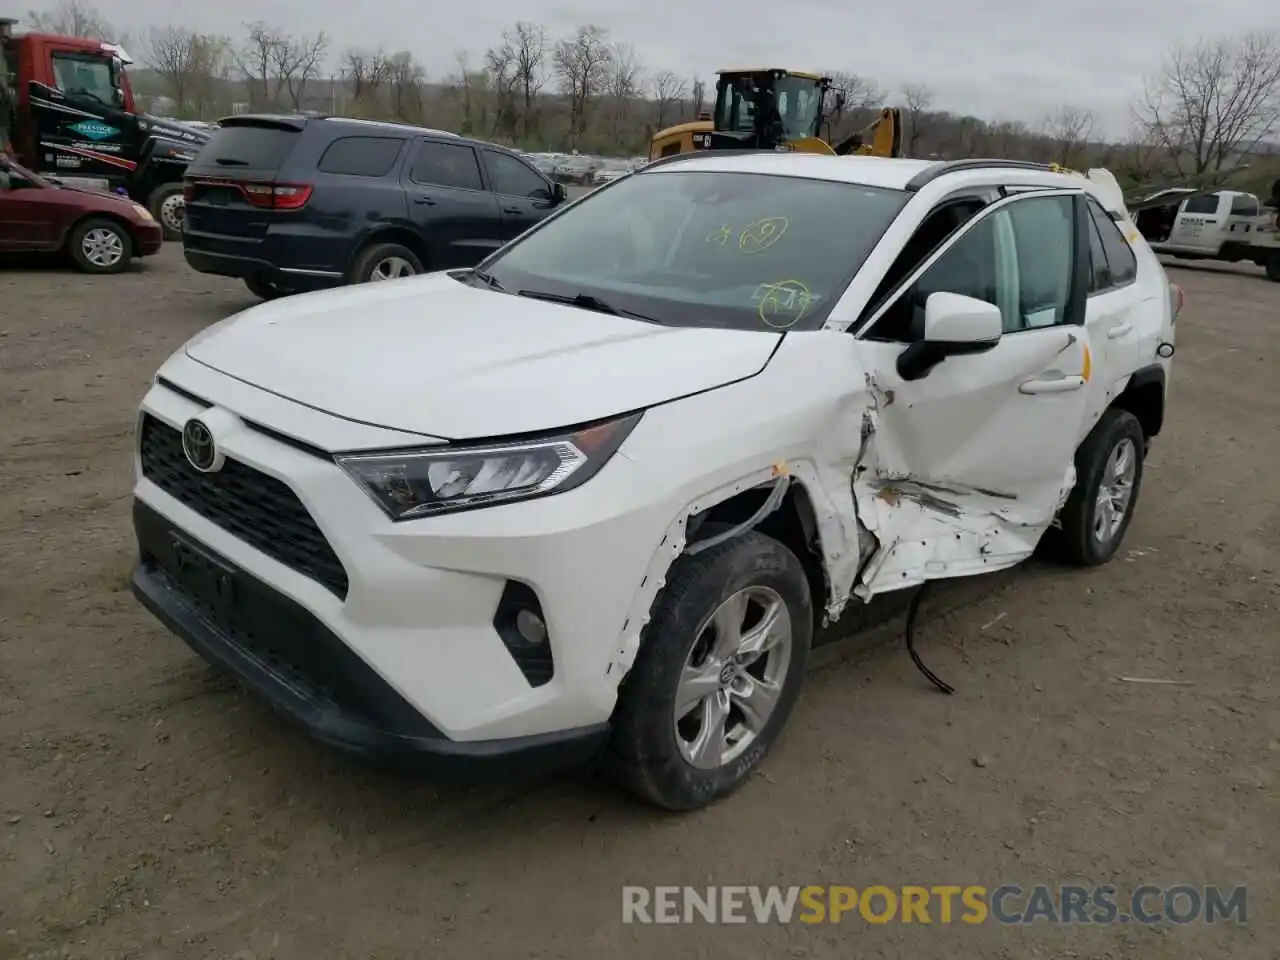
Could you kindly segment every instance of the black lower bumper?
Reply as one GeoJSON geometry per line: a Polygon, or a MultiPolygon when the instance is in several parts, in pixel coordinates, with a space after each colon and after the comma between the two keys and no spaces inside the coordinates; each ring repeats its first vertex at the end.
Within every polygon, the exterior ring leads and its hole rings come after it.
{"type": "Polygon", "coordinates": [[[269,261],[250,256],[206,251],[194,248],[184,242],[184,257],[189,266],[201,273],[240,279],[257,277],[293,291],[305,291],[331,288],[343,284],[344,278],[339,274],[331,276],[315,272],[297,273],[284,269],[269,261]]]}
{"type": "Polygon", "coordinates": [[[444,736],[320,621],[295,602],[175,528],[148,506],[135,500],[134,517],[141,558],[132,576],[132,589],[141,603],[209,663],[235,676],[285,716],[300,724],[317,740],[375,762],[469,783],[516,779],[589,764],[599,755],[609,734],[608,724],[526,737],[477,741],[453,741],[444,736]]]}

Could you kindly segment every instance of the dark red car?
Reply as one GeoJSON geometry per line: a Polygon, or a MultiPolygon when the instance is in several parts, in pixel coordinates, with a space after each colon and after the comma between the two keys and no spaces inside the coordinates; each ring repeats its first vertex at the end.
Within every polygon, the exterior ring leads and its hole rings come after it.
{"type": "Polygon", "coordinates": [[[153,255],[161,250],[164,232],[146,208],[121,195],[68,186],[38,175],[6,157],[0,155],[0,254],[22,252],[64,252],[80,270],[91,273],[116,273],[125,270],[133,258],[153,255]]]}

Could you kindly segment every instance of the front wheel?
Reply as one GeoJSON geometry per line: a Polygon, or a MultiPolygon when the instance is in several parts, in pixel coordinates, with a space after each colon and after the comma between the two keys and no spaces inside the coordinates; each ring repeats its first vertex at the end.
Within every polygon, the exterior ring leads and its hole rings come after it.
{"type": "Polygon", "coordinates": [[[738,788],[761,762],[784,726],[801,691],[811,642],[812,614],[809,584],[799,559],[780,542],[752,530],[697,555],[685,555],[676,561],[646,631],[635,663],[621,686],[604,770],[638,796],[666,809],[682,811],[702,808],[738,788]]]}
{"type": "Polygon", "coordinates": [[[148,209],[162,228],[165,241],[181,241],[183,224],[185,216],[185,203],[182,184],[178,183],[160,185],[152,191],[148,199],[148,209]]]}
{"type": "Polygon", "coordinates": [[[71,232],[67,242],[68,253],[77,267],[86,273],[99,274],[119,273],[127,269],[132,258],[133,246],[132,239],[126,228],[116,221],[104,219],[89,219],[76,226],[71,232]]]}
{"type": "Polygon", "coordinates": [[[1076,453],[1076,483],[1061,513],[1061,528],[1046,531],[1046,546],[1058,559],[1077,566],[1098,566],[1110,560],[1123,540],[1137,503],[1143,472],[1146,438],[1138,419],[1130,412],[1113,407],[1106,410],[1076,453]]]}

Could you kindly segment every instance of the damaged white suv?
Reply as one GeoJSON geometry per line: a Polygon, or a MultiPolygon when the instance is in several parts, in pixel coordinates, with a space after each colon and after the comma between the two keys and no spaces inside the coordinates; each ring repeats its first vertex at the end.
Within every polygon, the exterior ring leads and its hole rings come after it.
{"type": "Polygon", "coordinates": [[[855,602],[933,580],[996,571],[1026,559],[1043,540],[1074,564],[1101,564],[1114,554],[1134,510],[1147,446],[1161,428],[1179,295],[1127,216],[1113,179],[1003,161],[932,162],[781,154],[704,154],[657,162],[571,205],[471,269],[449,270],[447,246],[429,276],[281,299],[220,322],[192,340],[162,367],[140,410],[135,519],[141,557],[132,581],[140,601],[204,657],[239,677],[326,743],[465,777],[529,773],[596,760],[645,798],[674,810],[704,806],[742,783],[775,741],[801,691],[813,631],[855,602]]]}

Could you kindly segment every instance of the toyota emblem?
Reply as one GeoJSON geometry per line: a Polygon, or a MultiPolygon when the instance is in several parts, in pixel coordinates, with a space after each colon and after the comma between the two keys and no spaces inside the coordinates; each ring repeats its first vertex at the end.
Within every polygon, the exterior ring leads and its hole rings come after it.
{"type": "Polygon", "coordinates": [[[203,473],[215,472],[220,466],[218,451],[211,432],[206,424],[198,419],[192,419],[186,422],[182,434],[182,446],[187,459],[193,468],[203,473]]]}

